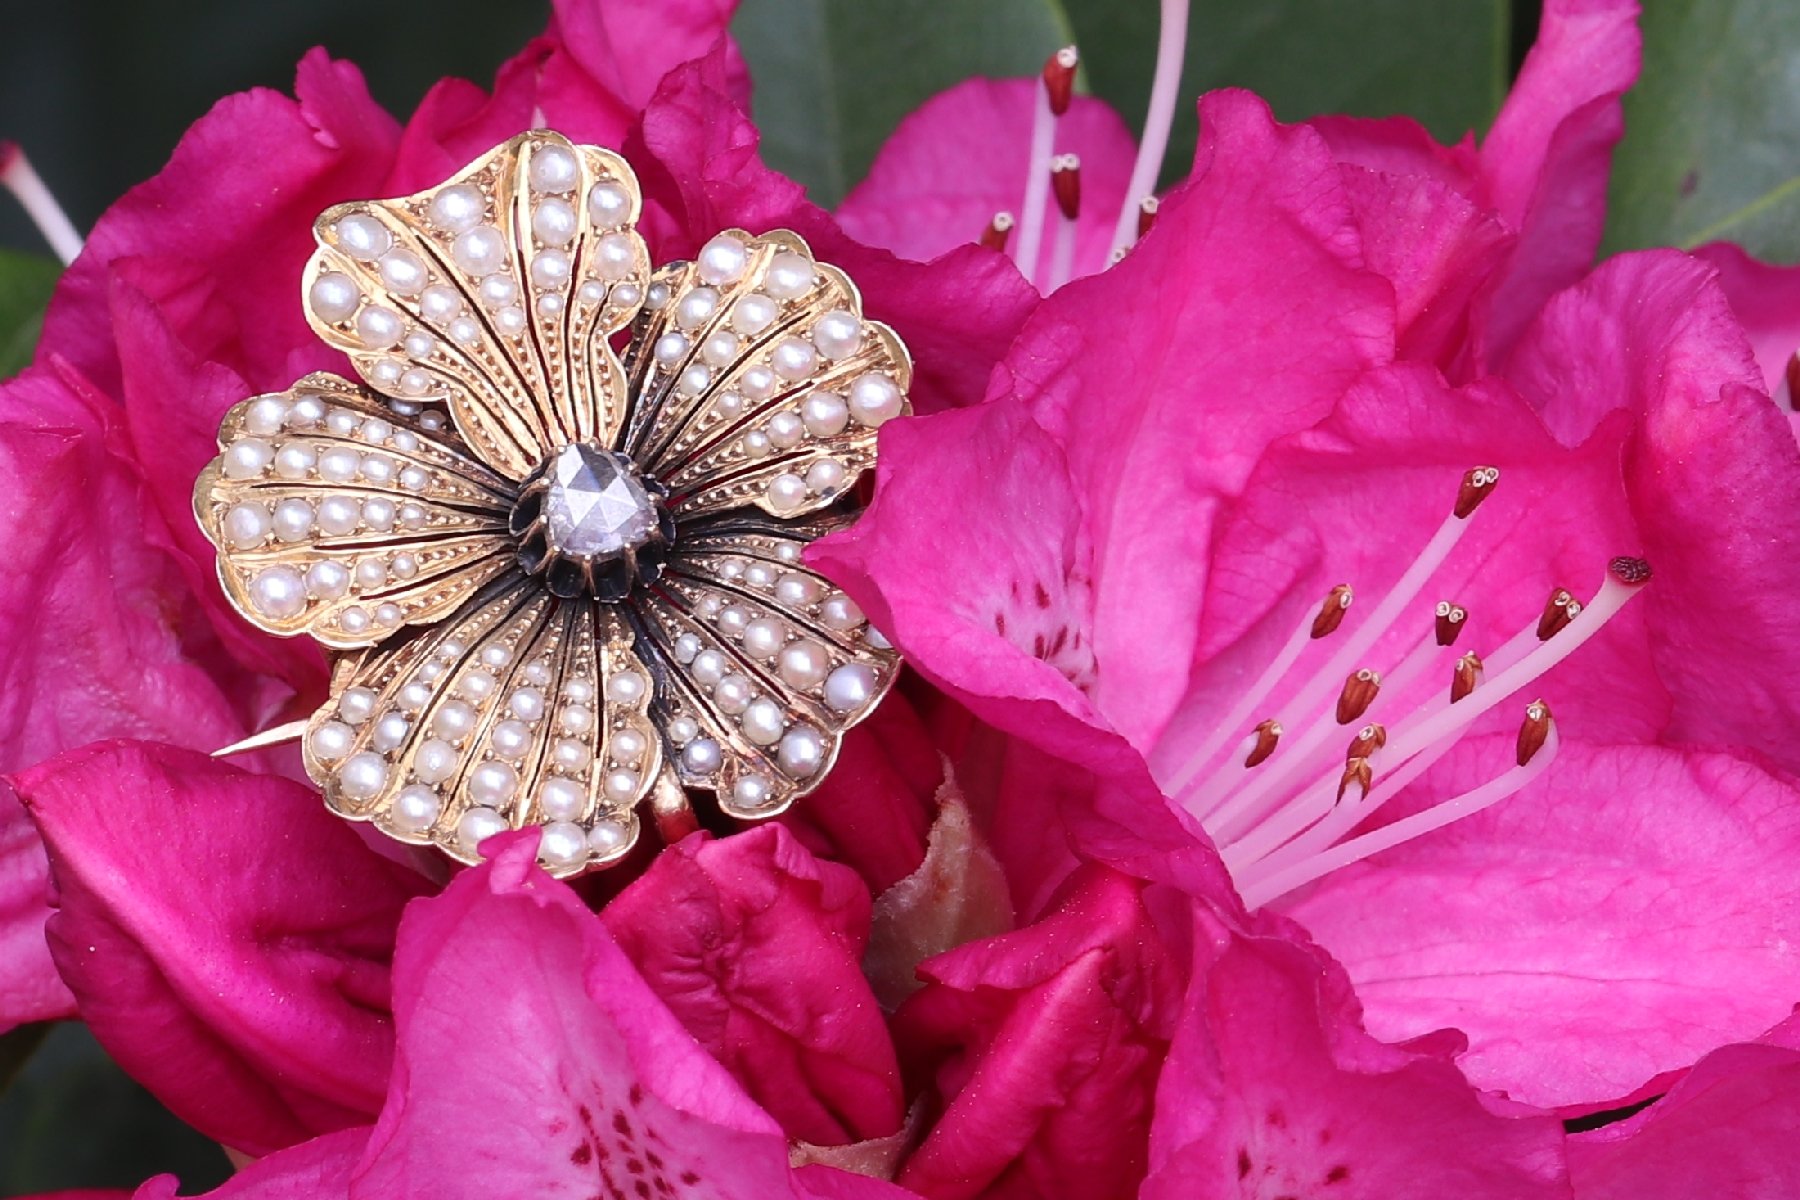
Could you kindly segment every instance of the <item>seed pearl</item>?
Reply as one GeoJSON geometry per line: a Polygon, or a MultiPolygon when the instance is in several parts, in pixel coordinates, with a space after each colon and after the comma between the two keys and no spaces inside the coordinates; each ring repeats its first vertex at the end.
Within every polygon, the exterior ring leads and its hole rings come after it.
{"type": "Polygon", "coordinates": [[[362,478],[368,482],[379,486],[389,484],[394,478],[396,471],[394,460],[386,455],[370,453],[362,457],[359,468],[362,478]]]}
{"type": "Polygon", "coordinates": [[[811,778],[823,765],[826,749],[824,739],[817,730],[807,726],[797,726],[782,736],[777,756],[777,764],[785,774],[796,779],[811,778]]]}
{"type": "Polygon", "coordinates": [[[423,709],[432,697],[432,690],[428,683],[416,680],[405,685],[400,691],[398,696],[401,707],[407,712],[417,712],[423,709]]]}
{"type": "Polygon", "coordinates": [[[406,249],[393,249],[381,257],[378,267],[380,277],[387,288],[399,295],[412,296],[419,294],[425,287],[428,277],[427,269],[419,257],[406,249]]]}
{"type": "Polygon", "coordinates": [[[471,702],[479,704],[487,700],[497,688],[497,681],[494,675],[484,670],[474,670],[466,673],[459,681],[457,687],[458,693],[471,702]]]}
{"type": "Polygon", "coordinates": [[[261,475],[274,459],[274,450],[269,442],[255,438],[241,438],[232,444],[223,456],[223,473],[228,478],[236,480],[252,479],[261,475]]]}
{"type": "Polygon", "coordinates": [[[467,809],[457,821],[457,842],[465,854],[478,855],[481,843],[508,828],[507,821],[492,808],[478,806],[467,809]]]}
{"type": "Polygon", "coordinates": [[[526,325],[526,315],[523,309],[517,306],[509,306],[500,310],[495,317],[496,324],[502,332],[515,335],[523,331],[526,325]]]}
{"type": "Polygon", "coordinates": [[[326,424],[329,432],[342,437],[350,437],[361,423],[361,418],[357,413],[341,408],[333,408],[326,414],[326,424]]]}
{"type": "Polygon", "coordinates": [[[427,214],[434,225],[448,232],[461,233],[470,230],[480,222],[485,210],[485,199],[476,187],[466,183],[447,186],[439,190],[430,203],[427,214]]]}
{"type": "Polygon", "coordinates": [[[754,685],[741,674],[732,673],[722,678],[714,689],[714,699],[718,708],[725,713],[735,715],[743,712],[749,705],[755,693],[754,685]]]}
{"type": "Polygon", "coordinates": [[[518,720],[504,720],[495,725],[490,736],[491,743],[495,751],[506,759],[515,760],[522,756],[530,741],[530,731],[528,726],[518,720]]]}
{"type": "Polygon", "coordinates": [[[460,234],[452,244],[452,257],[458,267],[474,278],[484,278],[505,266],[507,255],[504,235],[493,226],[479,225],[460,234]]]}
{"type": "Polygon", "coordinates": [[[480,338],[481,332],[480,326],[473,318],[462,316],[451,321],[448,328],[448,333],[451,339],[459,344],[466,345],[476,342],[480,338]]]}
{"type": "Polygon", "coordinates": [[[824,680],[830,668],[830,660],[826,648],[815,640],[800,640],[782,649],[779,662],[779,672],[784,682],[797,688],[812,689],[824,680]]]}
{"type": "MultiPolygon", "coordinates": [[[[587,280],[581,284],[577,291],[577,296],[583,304],[597,304],[605,297],[606,291],[605,286],[597,280],[587,280]]],[[[621,287],[616,294],[623,293],[629,289],[621,287]]],[[[621,298],[620,303],[628,303],[621,298]]]]}
{"type": "Polygon", "coordinates": [[[586,806],[586,791],[572,780],[560,778],[549,778],[540,785],[537,798],[538,807],[544,816],[553,820],[569,820],[577,817],[586,806]]]}
{"type": "Polygon", "coordinates": [[[325,416],[325,404],[316,396],[307,395],[295,400],[287,415],[287,423],[290,428],[305,429],[315,427],[325,416]]]}
{"type": "Polygon", "coordinates": [[[272,528],[271,516],[267,508],[258,503],[246,502],[233,506],[226,514],[221,526],[227,541],[234,547],[240,549],[251,549],[261,546],[266,540],[272,528]]]}
{"type": "Polygon", "coordinates": [[[360,523],[360,506],[353,500],[344,496],[327,496],[319,505],[317,518],[319,527],[324,534],[337,536],[346,535],[354,531],[360,523]]]}
{"type": "Polygon", "coordinates": [[[783,562],[792,563],[798,562],[801,557],[801,547],[793,542],[782,542],[777,547],[776,554],[783,562]]]}
{"type": "Polygon", "coordinates": [[[404,615],[400,607],[392,603],[383,603],[376,608],[374,618],[377,624],[385,628],[396,628],[401,623],[404,615]]]}
{"type": "Polygon", "coordinates": [[[548,870],[557,871],[578,867],[585,862],[589,854],[586,831],[573,822],[553,822],[540,829],[537,857],[548,870]]]}
{"type": "Polygon", "coordinates": [[[319,456],[317,467],[320,477],[328,482],[339,483],[347,483],[353,481],[360,468],[361,463],[360,456],[353,450],[342,446],[330,448],[319,456]]]}
{"type": "Polygon", "coordinates": [[[572,152],[559,145],[549,144],[536,147],[530,157],[528,175],[531,191],[561,193],[571,191],[579,181],[579,165],[572,152]]]}
{"type": "Polygon", "coordinates": [[[517,788],[518,778],[516,770],[509,764],[495,760],[484,760],[475,766],[469,775],[467,783],[468,794],[476,803],[500,807],[511,800],[517,788]]]}
{"type": "Polygon", "coordinates": [[[338,699],[338,712],[342,719],[353,725],[360,725],[372,716],[377,695],[369,688],[355,687],[346,690],[338,699]]]}
{"type": "Polygon", "coordinates": [[[597,226],[609,228],[624,224],[629,217],[630,197],[626,190],[613,182],[601,182],[594,185],[588,193],[587,203],[590,218],[597,226]]]}
{"type": "Polygon", "coordinates": [[[825,591],[821,582],[812,576],[795,573],[783,574],[775,586],[776,598],[786,605],[796,608],[809,607],[819,601],[825,591]]]}
{"type": "Polygon", "coordinates": [[[705,324],[716,313],[719,303],[719,294],[714,288],[700,287],[686,293],[677,304],[675,314],[675,323],[683,329],[694,330],[705,324]]]}
{"type": "Polygon", "coordinates": [[[644,676],[634,671],[623,671],[609,677],[606,683],[606,693],[608,701],[617,704],[635,706],[644,696],[647,686],[644,676]]]}
{"type": "Polygon", "coordinates": [[[841,360],[853,354],[861,347],[863,336],[861,321],[855,314],[842,309],[829,312],[818,318],[812,329],[812,341],[824,357],[831,360],[841,360]]]}
{"type": "Polygon", "coordinates": [[[371,738],[371,746],[380,751],[387,752],[398,748],[405,740],[412,725],[402,713],[391,711],[382,716],[376,723],[371,738]]]}
{"type": "MultiPolygon", "coordinates": [[[[395,432],[392,438],[392,445],[401,453],[414,453],[420,448],[420,442],[417,436],[409,430],[402,429],[395,432]]],[[[406,415],[416,415],[419,406],[398,401],[389,401],[395,411],[406,415]]]]}
{"type": "Polygon", "coordinates": [[[522,673],[526,682],[540,688],[548,685],[551,679],[551,672],[549,666],[541,660],[527,664],[522,673]]]}
{"type": "Polygon", "coordinates": [[[425,663],[419,667],[417,677],[422,680],[433,681],[441,677],[444,671],[444,663],[432,661],[425,663]]]}
{"type": "Polygon", "coordinates": [[[766,698],[759,698],[748,704],[740,718],[740,725],[747,738],[755,744],[764,746],[774,744],[782,735],[786,722],[781,706],[766,698]]]}
{"type": "Polygon", "coordinates": [[[586,679],[574,678],[566,681],[562,690],[564,698],[573,702],[585,704],[591,701],[595,695],[594,685],[586,679]]]}
{"type": "Polygon", "coordinates": [[[782,472],[770,480],[767,486],[766,493],[771,506],[778,512],[791,512],[802,505],[807,497],[807,487],[804,480],[791,472],[782,472]]]}
{"type": "Polygon", "coordinates": [[[399,832],[411,834],[421,834],[430,829],[436,822],[441,806],[438,794],[423,785],[413,784],[402,789],[395,798],[389,817],[390,824],[399,832]]]}
{"type": "Polygon", "coordinates": [[[368,527],[378,532],[387,532],[392,530],[397,516],[397,510],[392,501],[382,497],[374,497],[363,502],[362,509],[362,520],[368,527]]]}
{"type": "Polygon", "coordinates": [[[308,736],[308,745],[315,758],[326,764],[334,764],[343,760],[349,753],[355,741],[355,735],[350,726],[338,721],[327,721],[315,728],[308,736]]]}
{"type": "Polygon", "coordinates": [[[739,389],[745,396],[754,401],[767,400],[775,394],[778,387],[778,382],[773,372],[767,367],[758,366],[745,371],[738,382],[739,389]]]}
{"type": "Polygon", "coordinates": [[[571,272],[571,263],[568,255],[561,250],[552,249],[539,252],[533,259],[531,265],[531,277],[534,284],[541,289],[559,289],[568,283],[571,272]]]}
{"type": "Polygon", "coordinates": [[[875,673],[868,665],[859,663],[848,663],[832,671],[825,684],[825,702],[835,712],[846,713],[857,711],[866,705],[873,695],[876,681],[875,673]]]}
{"type": "Polygon", "coordinates": [[[697,273],[704,282],[715,285],[732,283],[742,276],[748,261],[748,248],[742,240],[728,235],[717,235],[703,246],[697,258],[697,273]]]}
{"type": "Polygon", "coordinates": [[[552,751],[552,762],[557,769],[566,774],[572,774],[583,771],[589,766],[592,756],[589,747],[584,743],[572,738],[562,738],[556,743],[552,751]]]}
{"type": "Polygon", "coordinates": [[[388,764],[380,755],[370,751],[364,751],[353,755],[338,769],[337,778],[340,791],[347,797],[354,800],[365,801],[373,799],[386,787],[389,771],[388,764]]]}
{"type": "Polygon", "coordinates": [[[614,733],[609,744],[609,752],[619,761],[628,762],[637,760],[647,749],[647,743],[643,735],[633,728],[623,728],[614,733]]]}
{"type": "Polygon", "coordinates": [[[403,364],[394,359],[385,358],[376,362],[371,369],[374,382],[381,385],[392,385],[398,381],[403,371],[403,364]]]}
{"type": "Polygon", "coordinates": [[[286,405],[282,399],[272,396],[266,396],[254,400],[245,408],[242,419],[243,428],[246,433],[258,436],[268,436],[279,432],[283,426],[286,415],[286,405]]]}
{"type": "Polygon", "coordinates": [[[775,302],[768,297],[759,293],[751,293],[742,297],[734,306],[730,322],[732,328],[740,334],[753,337],[760,333],[776,320],[779,310],[775,302]]]}
{"type": "Polygon", "coordinates": [[[682,765],[688,773],[698,776],[708,776],[717,771],[722,763],[722,752],[718,742],[710,738],[701,738],[690,742],[682,750],[682,765]]]}
{"type": "Polygon", "coordinates": [[[677,382],[677,390],[679,394],[688,397],[698,396],[706,390],[711,381],[711,370],[703,364],[695,363],[683,370],[677,382]]]}
{"type": "Polygon", "coordinates": [[[702,345],[701,356],[704,361],[714,367],[724,367],[730,365],[738,355],[740,344],[736,335],[725,331],[718,331],[709,336],[702,345]]]}
{"type": "Polygon", "coordinates": [[[777,344],[771,356],[771,364],[774,371],[780,378],[792,382],[802,380],[812,375],[818,366],[818,353],[811,344],[796,338],[787,338],[777,344]]]}
{"type": "Polygon", "coordinates": [[[670,740],[677,746],[683,746],[699,735],[699,723],[692,718],[684,715],[677,717],[670,721],[667,727],[667,733],[670,740]]]}
{"type": "Polygon", "coordinates": [[[508,275],[493,275],[483,280],[478,289],[478,296],[488,308],[497,308],[512,302],[518,295],[518,284],[508,275]]]}
{"type": "Polygon", "coordinates": [[[400,524],[404,527],[410,529],[416,529],[424,527],[428,521],[428,515],[423,506],[409,502],[401,505],[398,510],[400,524]]]}
{"type": "Polygon", "coordinates": [[[744,576],[746,582],[755,587],[766,590],[772,586],[775,580],[775,570],[767,564],[757,562],[753,562],[745,569],[744,576]]]}
{"type": "Polygon", "coordinates": [[[849,419],[849,408],[842,396],[829,392],[818,392],[806,398],[801,409],[801,417],[808,432],[820,437],[835,436],[845,428],[849,419]]]}
{"type": "Polygon", "coordinates": [[[690,668],[693,678],[703,685],[716,685],[724,675],[726,664],[724,656],[716,650],[707,649],[702,651],[693,658],[690,668]]]}
{"type": "Polygon", "coordinates": [[[603,793],[608,799],[620,804],[629,803],[635,796],[638,789],[638,777],[633,771],[619,770],[607,773],[603,783],[603,793]]]}
{"type": "Polygon", "coordinates": [[[250,598],[252,606],[267,617],[282,619],[294,617],[304,611],[307,601],[303,581],[298,571],[286,566],[275,566],[264,570],[255,577],[250,586],[250,598]]]}
{"type": "Polygon", "coordinates": [[[308,593],[321,600],[332,600],[342,597],[348,590],[350,574],[341,564],[328,560],[314,562],[307,570],[305,580],[308,593]]]}
{"type": "Polygon", "coordinates": [[[701,650],[702,645],[699,639],[691,633],[683,633],[676,638],[673,649],[674,656],[679,663],[686,664],[692,663],[701,650]]]}
{"type": "MultiPolygon", "coordinates": [[[[436,351],[438,344],[435,338],[429,334],[419,330],[415,330],[403,339],[402,346],[406,354],[414,360],[428,360],[436,351]]],[[[370,438],[372,442],[378,439],[370,438]]],[[[385,422],[380,423],[385,427],[385,422]]]]}
{"type": "Polygon", "coordinates": [[[833,592],[824,602],[821,612],[821,619],[828,628],[840,631],[850,631],[861,625],[866,618],[854,601],[841,592],[833,592]]]}
{"type": "Polygon", "coordinates": [[[274,532],[278,542],[293,543],[306,539],[312,531],[314,516],[313,508],[306,501],[295,498],[289,498],[278,502],[272,516],[274,532]]]}
{"type": "Polygon", "coordinates": [[[336,241],[338,248],[352,257],[361,261],[373,261],[385,255],[392,245],[392,237],[387,228],[377,220],[369,216],[352,214],[341,218],[335,226],[336,241]]]}
{"type": "Polygon", "coordinates": [[[715,595],[708,595],[703,597],[696,606],[697,613],[702,617],[709,620],[715,617],[723,605],[722,599],[715,595]]]}
{"type": "Polygon", "coordinates": [[[277,451],[274,461],[275,475],[288,480],[305,480],[316,467],[317,455],[312,446],[302,443],[290,442],[285,444],[277,451]]]}
{"type": "Polygon", "coordinates": [[[533,212],[532,226],[535,236],[546,245],[554,247],[566,247],[574,238],[578,230],[578,224],[574,209],[565,201],[552,198],[541,201],[533,212]]]}
{"type": "Polygon", "coordinates": [[[577,734],[586,732],[593,727],[594,712],[585,706],[571,704],[562,708],[558,716],[559,727],[566,733],[577,734]]]}
{"type": "Polygon", "coordinates": [[[733,785],[733,799],[738,807],[748,809],[759,808],[768,801],[770,792],[769,782],[759,775],[743,775],[733,785]]]}
{"type": "Polygon", "coordinates": [[[801,255],[790,251],[784,251],[774,256],[770,263],[763,285],[763,290],[776,299],[784,300],[797,298],[812,289],[816,281],[814,265],[801,255]]]}
{"type": "Polygon", "coordinates": [[[595,243],[592,253],[593,271],[601,278],[610,282],[615,282],[627,278],[635,268],[637,255],[634,243],[628,235],[615,233],[603,236],[595,243]]]}
{"type": "Polygon", "coordinates": [[[764,432],[759,430],[753,430],[743,436],[742,441],[743,449],[748,457],[759,458],[766,456],[770,449],[770,443],[768,435],[764,432]]]}
{"type": "Polygon", "coordinates": [[[856,380],[850,389],[849,406],[851,415],[859,424],[870,427],[878,426],[900,415],[904,397],[892,379],[881,375],[864,375],[856,380]]]}
{"type": "Polygon", "coordinates": [[[476,722],[476,714],[471,706],[460,701],[452,700],[443,704],[434,715],[432,726],[434,732],[440,737],[452,743],[460,743],[472,730],[476,722]]]}
{"type": "Polygon", "coordinates": [[[457,752],[448,742],[437,738],[430,738],[421,743],[416,751],[414,761],[414,772],[418,779],[429,784],[443,782],[454,773],[458,760],[457,752]]]}
{"type": "Polygon", "coordinates": [[[739,605],[729,605],[722,609],[716,617],[716,626],[729,637],[741,636],[750,619],[748,611],[739,605]]]}
{"type": "Polygon", "coordinates": [[[688,347],[688,340],[680,333],[670,332],[659,337],[653,347],[653,356],[658,363],[664,366],[671,366],[685,355],[688,347]]]}
{"type": "Polygon", "coordinates": [[[811,492],[822,495],[834,492],[843,485],[847,473],[844,464],[833,458],[826,457],[815,462],[809,468],[805,477],[806,485],[811,492]]]}
{"type": "Polygon", "coordinates": [[[410,491],[422,491],[429,485],[430,479],[428,472],[416,466],[408,466],[401,471],[399,478],[400,486],[410,491]]]}
{"type": "Polygon", "coordinates": [[[435,285],[425,289],[420,298],[421,313],[428,319],[441,324],[457,315],[462,310],[462,301],[459,293],[453,289],[443,285],[435,285]]]}
{"type": "Polygon", "coordinates": [[[370,350],[386,349],[400,341],[404,333],[404,324],[399,316],[393,310],[377,305],[365,306],[358,314],[355,323],[357,333],[363,345],[370,350]]]}
{"type": "Polygon", "coordinates": [[[800,416],[790,410],[774,414],[768,421],[766,429],[772,444],[783,449],[791,448],[799,444],[805,437],[805,428],[800,416]]]}
{"type": "Polygon", "coordinates": [[[606,859],[616,856],[629,845],[631,833],[627,827],[611,819],[597,820],[586,836],[589,848],[595,858],[606,859]]]}
{"type": "Polygon", "coordinates": [[[749,622],[743,629],[742,641],[745,651],[754,658],[764,660],[774,657],[780,650],[785,640],[786,630],[781,622],[768,618],[759,618],[749,622]]]}
{"type": "Polygon", "coordinates": [[[888,650],[893,648],[892,643],[880,630],[871,625],[864,630],[864,637],[869,646],[879,650],[888,650]]]}

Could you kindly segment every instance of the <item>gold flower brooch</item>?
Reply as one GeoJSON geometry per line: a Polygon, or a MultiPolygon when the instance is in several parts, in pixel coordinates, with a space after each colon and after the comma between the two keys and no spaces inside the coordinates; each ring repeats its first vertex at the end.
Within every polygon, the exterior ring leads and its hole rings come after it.
{"type": "Polygon", "coordinates": [[[851,600],[801,562],[806,544],[855,517],[857,479],[875,463],[877,427],[908,411],[909,356],[890,328],[863,318],[856,287],[791,233],[720,232],[690,261],[653,269],[636,224],[642,200],[634,174],[618,154],[534,130],[487,153],[441,186],[400,199],[339,205],[322,214],[302,286],[305,314],[320,338],[346,353],[367,387],[323,372],[234,406],[220,423],[220,453],[198,477],[193,503],[227,595],[244,618],[275,635],[309,634],[334,652],[330,696],[303,731],[304,766],[336,813],[473,863],[482,840],[507,828],[541,826],[539,860],[559,877],[619,861],[637,842],[646,799],[665,840],[695,826],[690,792],[710,792],[728,817],[772,817],[818,785],[832,767],[844,731],[869,713],[896,677],[897,656],[851,600]]]}

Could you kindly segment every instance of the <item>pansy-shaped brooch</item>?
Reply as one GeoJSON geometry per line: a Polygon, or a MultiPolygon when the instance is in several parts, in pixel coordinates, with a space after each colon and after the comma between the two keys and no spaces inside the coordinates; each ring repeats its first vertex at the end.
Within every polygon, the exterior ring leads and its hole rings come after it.
{"type": "Polygon", "coordinates": [[[693,825],[690,788],[712,793],[721,812],[745,820],[775,815],[823,780],[845,730],[867,714],[896,676],[896,656],[851,600],[801,562],[807,543],[855,516],[857,478],[875,462],[877,427],[906,412],[911,362],[892,330],[862,318],[857,289],[791,233],[721,232],[691,261],[650,270],[634,173],[617,154],[536,130],[488,152],[443,185],[402,199],[340,205],[321,215],[302,299],[316,333],[348,355],[367,387],[324,373],[236,405],[222,419],[219,455],[197,479],[194,510],[218,552],[223,589],[246,619],[277,635],[309,634],[335,652],[330,698],[303,732],[304,765],[335,812],[472,863],[484,838],[505,829],[541,825],[539,859],[558,876],[619,860],[639,838],[638,808],[647,798],[665,838],[693,825]]]}

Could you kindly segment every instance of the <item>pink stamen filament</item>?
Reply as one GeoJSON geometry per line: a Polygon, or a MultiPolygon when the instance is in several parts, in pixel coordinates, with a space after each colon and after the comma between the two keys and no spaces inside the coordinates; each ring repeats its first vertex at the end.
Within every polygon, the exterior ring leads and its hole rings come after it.
{"type": "Polygon", "coordinates": [[[1056,237],[1054,242],[1051,269],[1045,294],[1060,288],[1072,278],[1076,243],[1077,221],[1059,214],[1056,237]]]}
{"type": "Polygon", "coordinates": [[[1127,249],[1135,242],[1141,200],[1153,193],[1167,147],[1176,105],[1185,54],[1189,16],[1189,0],[1162,0],[1157,58],[1143,135],[1115,229],[1112,247],[1114,253],[1127,249]]]}
{"type": "Polygon", "coordinates": [[[1242,889],[1245,906],[1256,909],[1326,874],[1470,816],[1522,790],[1541,775],[1555,758],[1559,745],[1559,735],[1552,722],[1545,742],[1526,765],[1513,768],[1487,783],[1445,801],[1429,809],[1337,845],[1242,889]]]}
{"type": "Polygon", "coordinates": [[[47,187],[32,167],[23,151],[14,145],[0,143],[0,182],[13,194],[56,255],[65,266],[70,265],[83,249],[83,239],[47,187]]]}
{"type": "Polygon", "coordinates": [[[1027,169],[1026,188],[1016,240],[1015,263],[1027,280],[1036,284],[1050,188],[1050,165],[1053,153],[1056,118],[1052,110],[1048,87],[1040,78],[1035,89],[1036,101],[1034,112],[1030,156],[1027,169]]]}

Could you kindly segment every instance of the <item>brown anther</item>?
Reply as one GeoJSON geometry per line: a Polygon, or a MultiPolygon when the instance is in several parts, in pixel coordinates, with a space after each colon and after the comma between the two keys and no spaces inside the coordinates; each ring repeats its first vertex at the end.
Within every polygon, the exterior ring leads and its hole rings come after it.
{"type": "Polygon", "coordinates": [[[1647,560],[1639,557],[1619,556],[1610,560],[1608,567],[1609,572],[1618,582],[1630,586],[1640,586],[1648,582],[1652,577],[1652,568],[1647,560]]]}
{"type": "Polygon", "coordinates": [[[1381,688],[1381,678],[1378,672],[1365,668],[1350,674],[1346,679],[1336,703],[1336,719],[1339,724],[1348,724],[1360,718],[1375,700],[1381,688]]]}
{"type": "Polygon", "coordinates": [[[1516,743],[1516,762],[1520,767],[1526,766],[1545,744],[1551,731],[1553,720],[1549,707],[1541,698],[1527,705],[1525,718],[1520,728],[1516,743]]]}
{"type": "Polygon", "coordinates": [[[1062,47],[1050,56],[1043,69],[1042,76],[1052,114],[1059,117],[1065,113],[1070,106],[1073,87],[1079,62],[1079,53],[1075,44],[1062,47]]]}
{"type": "Polygon", "coordinates": [[[1480,466],[1466,472],[1460,486],[1453,511],[1457,519],[1467,519],[1493,491],[1499,475],[1498,467],[1480,466]]]}
{"type": "Polygon", "coordinates": [[[1372,768],[1368,758],[1360,757],[1349,760],[1340,778],[1336,799],[1341,802],[1351,787],[1355,786],[1359,789],[1358,800],[1367,795],[1371,788],[1372,780],[1372,768]]]}
{"type": "Polygon", "coordinates": [[[1800,351],[1796,351],[1789,359],[1785,369],[1785,378],[1788,386],[1790,407],[1800,409],[1800,351]]]}
{"type": "Polygon", "coordinates": [[[1129,252],[1129,248],[1125,247],[1115,247],[1109,252],[1108,261],[1108,266],[1115,266],[1124,260],[1129,252]]]}
{"type": "Polygon", "coordinates": [[[1437,644],[1441,647],[1448,647],[1454,644],[1465,626],[1468,611],[1461,606],[1449,601],[1440,601],[1435,608],[1435,635],[1437,644]]]}
{"type": "Polygon", "coordinates": [[[1565,628],[1581,611],[1582,605],[1567,588],[1558,588],[1551,595],[1537,625],[1536,634],[1539,641],[1546,641],[1565,628]]]}
{"type": "Polygon", "coordinates": [[[1060,211],[1065,219],[1072,221],[1078,218],[1080,210],[1080,160],[1077,154],[1063,154],[1054,157],[1051,162],[1051,186],[1060,211]]]}
{"type": "Polygon", "coordinates": [[[1346,761],[1350,762],[1360,758],[1367,758],[1386,744],[1386,731],[1384,726],[1378,723],[1371,723],[1364,726],[1352,740],[1346,751],[1346,761]]]}
{"type": "Polygon", "coordinates": [[[1482,661],[1474,651],[1468,651],[1458,661],[1454,669],[1449,702],[1453,704],[1470,695],[1482,681],[1484,673],[1482,661]]]}
{"type": "Polygon", "coordinates": [[[982,232],[978,240],[980,245],[989,249],[1003,252],[1010,233],[1016,224],[1012,213],[1002,211],[994,215],[989,224],[982,232]]]}
{"type": "Polygon", "coordinates": [[[1254,731],[1255,741],[1243,762],[1246,769],[1253,768],[1267,760],[1276,748],[1283,731],[1279,723],[1271,718],[1260,723],[1254,731]]]}
{"type": "Polygon", "coordinates": [[[1322,638],[1334,632],[1341,624],[1353,598],[1351,585],[1341,584],[1334,587],[1326,596],[1312,625],[1310,637],[1314,639],[1322,638]]]}
{"type": "Polygon", "coordinates": [[[1160,206],[1160,200],[1154,195],[1144,197],[1139,203],[1139,210],[1137,222],[1137,239],[1142,239],[1154,225],[1160,206]]]}

